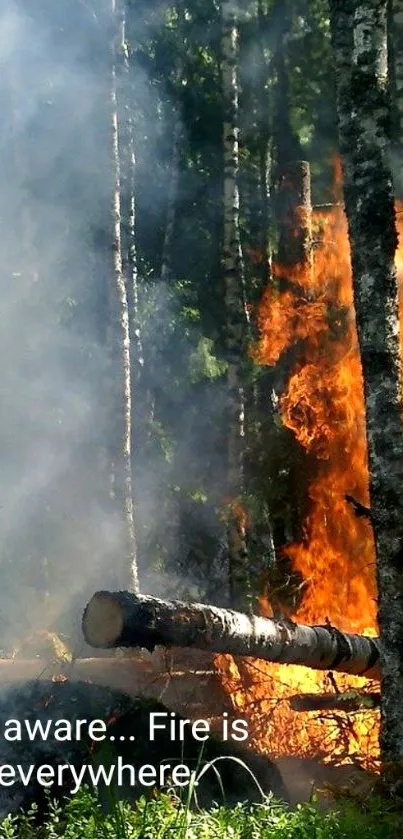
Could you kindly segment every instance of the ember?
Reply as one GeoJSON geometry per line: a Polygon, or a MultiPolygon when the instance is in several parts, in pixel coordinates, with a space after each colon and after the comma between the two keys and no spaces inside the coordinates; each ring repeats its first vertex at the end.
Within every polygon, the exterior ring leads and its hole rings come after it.
{"type": "MultiPolygon", "coordinates": [[[[343,208],[336,203],[330,212],[314,212],[315,240],[321,241],[315,253],[313,272],[307,273],[297,267],[289,278],[299,291],[267,289],[262,301],[259,316],[261,338],[258,352],[260,363],[274,366],[288,348],[294,345],[298,360],[280,401],[281,420],[290,429],[315,464],[309,490],[310,509],[304,524],[304,537],[301,543],[289,546],[284,550],[306,583],[302,605],[292,617],[297,622],[324,624],[329,621],[343,631],[376,635],[376,592],[373,537],[368,514],[359,516],[348,499],[354,499],[357,509],[368,508],[368,479],[362,378],[355,325],[348,234],[343,208]]],[[[226,688],[237,710],[248,716],[254,747],[277,756],[297,755],[344,763],[358,762],[369,769],[378,767],[378,739],[379,717],[377,712],[360,710],[352,716],[340,711],[323,714],[319,712],[294,713],[286,699],[294,694],[319,694],[368,689],[368,681],[362,678],[337,675],[331,677],[299,667],[268,664],[258,660],[239,665],[228,655],[216,659],[226,688]]],[[[403,276],[403,247],[397,257],[398,275],[403,276]]],[[[270,604],[261,597],[262,614],[271,616],[270,604]]],[[[403,216],[398,213],[398,226],[403,234],[403,216]]],[[[284,272],[277,265],[275,273],[283,276],[284,272]]]]}

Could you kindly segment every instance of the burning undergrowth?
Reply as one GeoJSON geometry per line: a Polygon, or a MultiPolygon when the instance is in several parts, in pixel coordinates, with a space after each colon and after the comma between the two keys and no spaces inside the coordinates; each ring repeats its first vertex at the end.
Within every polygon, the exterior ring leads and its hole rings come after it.
{"type": "MultiPolygon", "coordinates": [[[[264,295],[259,310],[260,341],[258,351],[258,362],[269,366],[280,365],[286,353],[295,361],[279,403],[282,424],[290,429],[306,454],[309,472],[309,510],[303,525],[303,538],[299,543],[286,546],[283,552],[304,581],[304,597],[292,618],[297,622],[311,624],[331,623],[343,631],[377,635],[375,561],[373,535],[366,509],[369,503],[363,386],[354,313],[349,244],[346,220],[341,204],[335,204],[330,211],[315,212],[313,216],[315,247],[313,266],[297,267],[285,284],[275,280],[285,275],[280,265],[275,267],[273,284],[264,295]]],[[[239,664],[230,657],[220,656],[217,663],[236,709],[249,717],[253,745],[262,751],[278,756],[321,757],[324,762],[355,763],[367,768],[377,768],[379,759],[379,711],[361,709],[349,714],[338,711],[294,712],[286,698],[296,694],[333,694],[349,690],[377,690],[364,678],[323,674],[300,667],[276,665],[255,661],[239,664]]],[[[272,615],[269,601],[264,595],[261,599],[262,614],[272,615]]],[[[401,278],[403,266],[403,248],[397,254],[397,269],[401,278]]],[[[403,233],[403,219],[400,206],[397,214],[399,233],[403,233]]]]}

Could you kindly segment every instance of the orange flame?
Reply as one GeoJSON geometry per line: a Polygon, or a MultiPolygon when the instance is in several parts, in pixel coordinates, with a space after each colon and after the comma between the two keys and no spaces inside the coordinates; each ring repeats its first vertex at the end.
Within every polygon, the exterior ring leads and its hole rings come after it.
{"type": "MultiPolygon", "coordinates": [[[[368,506],[368,476],[362,375],[355,324],[349,244],[345,215],[341,205],[334,205],[330,212],[315,212],[313,216],[315,235],[320,242],[315,251],[313,270],[296,267],[286,290],[267,289],[259,310],[260,341],[258,355],[260,363],[274,365],[291,345],[300,356],[280,402],[281,420],[293,433],[316,465],[309,491],[310,511],[304,523],[304,540],[285,549],[306,583],[304,600],[293,619],[300,623],[323,624],[328,620],[341,630],[377,635],[375,566],[372,530],[367,519],[357,517],[345,494],[368,506]]],[[[307,757],[321,757],[324,761],[355,762],[375,769],[378,765],[379,714],[361,710],[355,714],[292,711],[286,698],[294,694],[333,692],[372,687],[364,678],[324,674],[301,667],[269,664],[259,660],[237,663],[228,655],[217,658],[224,686],[232,697],[235,709],[248,718],[251,746],[276,756],[297,755],[307,757]]],[[[403,247],[396,256],[399,280],[403,279],[403,247]]],[[[403,207],[398,206],[398,234],[403,235],[403,207]]],[[[266,599],[261,597],[262,613],[271,616],[270,607],[266,599]]],[[[284,274],[278,265],[274,273],[275,278],[284,274]]]]}

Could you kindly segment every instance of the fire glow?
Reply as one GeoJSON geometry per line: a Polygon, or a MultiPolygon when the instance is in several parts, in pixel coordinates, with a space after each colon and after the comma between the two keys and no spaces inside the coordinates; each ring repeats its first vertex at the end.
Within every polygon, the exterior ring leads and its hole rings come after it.
{"type": "MultiPolygon", "coordinates": [[[[284,272],[276,265],[273,284],[264,294],[259,313],[260,339],[259,362],[272,366],[278,363],[285,351],[294,345],[296,358],[293,371],[279,403],[282,422],[290,429],[309,456],[312,472],[309,488],[309,512],[304,522],[302,543],[287,546],[286,552],[306,583],[302,604],[292,618],[297,622],[309,624],[331,624],[344,631],[372,635],[377,635],[375,563],[373,536],[368,518],[356,516],[352,507],[346,500],[346,493],[365,505],[369,504],[363,385],[354,314],[350,254],[346,220],[341,203],[333,206],[329,212],[314,211],[313,226],[315,244],[313,268],[284,272]],[[276,276],[286,275],[290,282],[285,290],[276,290],[276,276]]],[[[286,697],[307,693],[331,693],[376,687],[364,678],[322,673],[295,666],[270,664],[259,660],[236,662],[229,656],[219,656],[217,662],[226,689],[230,693],[237,713],[241,712],[249,719],[250,743],[258,750],[279,757],[295,755],[308,758],[321,758],[324,762],[357,763],[366,768],[378,769],[379,711],[364,711],[348,714],[338,710],[333,712],[295,712],[290,707],[286,697]]],[[[400,289],[403,285],[403,249],[401,245],[396,260],[400,289]]],[[[399,238],[403,237],[403,206],[396,210],[399,238]]],[[[261,600],[262,613],[271,617],[270,605],[264,596],[261,600]]]]}

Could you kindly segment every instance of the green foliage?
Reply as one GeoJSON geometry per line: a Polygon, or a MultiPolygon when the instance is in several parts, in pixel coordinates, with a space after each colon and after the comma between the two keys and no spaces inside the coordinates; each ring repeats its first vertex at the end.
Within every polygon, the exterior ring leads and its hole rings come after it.
{"type": "Polygon", "coordinates": [[[189,357],[189,370],[190,380],[194,383],[203,379],[214,379],[224,374],[227,368],[226,362],[218,359],[213,353],[213,341],[205,337],[201,337],[196,349],[189,357]]]}
{"type": "Polygon", "coordinates": [[[39,825],[34,807],[27,815],[7,816],[0,825],[0,839],[125,839],[167,839],[171,837],[178,839],[269,839],[395,839],[401,832],[401,817],[387,812],[377,800],[372,801],[366,811],[351,805],[344,806],[336,812],[320,813],[314,803],[301,805],[291,812],[272,800],[265,801],[259,806],[240,805],[232,809],[217,807],[209,811],[191,811],[187,805],[178,801],[172,793],[161,794],[154,798],[142,797],[133,808],[124,803],[115,803],[108,814],[102,809],[95,793],[84,788],[62,807],[51,805],[48,819],[39,825]]]}

